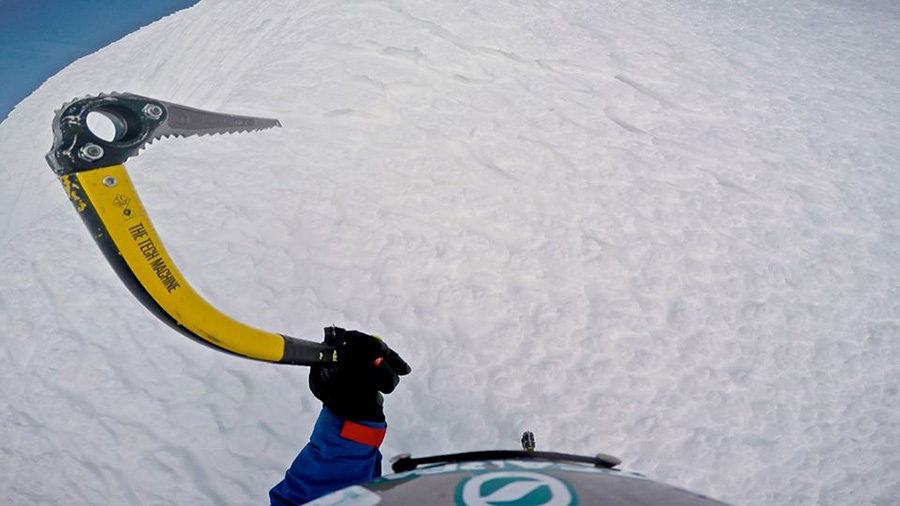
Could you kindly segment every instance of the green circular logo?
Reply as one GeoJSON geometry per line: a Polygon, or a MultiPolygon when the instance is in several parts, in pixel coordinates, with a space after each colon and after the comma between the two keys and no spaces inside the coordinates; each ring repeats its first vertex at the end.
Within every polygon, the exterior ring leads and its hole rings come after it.
{"type": "Polygon", "coordinates": [[[577,501],[570,487],[560,479],[545,474],[523,471],[497,471],[479,474],[461,482],[456,490],[456,504],[462,506],[575,506],[577,501]]]}

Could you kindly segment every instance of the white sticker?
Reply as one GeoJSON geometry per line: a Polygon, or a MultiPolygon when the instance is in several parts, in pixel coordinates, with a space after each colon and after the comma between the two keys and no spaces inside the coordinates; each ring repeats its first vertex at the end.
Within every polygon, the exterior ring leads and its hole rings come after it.
{"type": "Polygon", "coordinates": [[[337,491],[319,498],[311,502],[306,503],[307,506],[373,506],[379,504],[381,500],[380,496],[373,492],[361,486],[352,486],[337,491]]]}

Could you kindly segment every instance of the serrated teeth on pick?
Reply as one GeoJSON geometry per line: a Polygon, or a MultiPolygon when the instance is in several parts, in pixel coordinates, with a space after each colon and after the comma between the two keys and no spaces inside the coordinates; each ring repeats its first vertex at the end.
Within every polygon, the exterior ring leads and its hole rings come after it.
{"type": "Polygon", "coordinates": [[[145,111],[140,110],[148,103],[158,104],[166,110],[166,116],[161,124],[156,122],[152,129],[143,131],[144,141],[134,148],[140,150],[157,139],[172,137],[184,137],[239,133],[265,130],[282,126],[279,120],[268,118],[230,114],[204,110],[129,93],[114,92],[104,93],[76,98],[65,103],[56,111],[55,125],[59,124],[65,111],[75,104],[86,100],[95,101],[103,107],[97,109],[103,112],[115,112],[114,107],[120,100],[130,102],[126,108],[132,107],[132,113],[144,114],[147,120],[145,111]]]}

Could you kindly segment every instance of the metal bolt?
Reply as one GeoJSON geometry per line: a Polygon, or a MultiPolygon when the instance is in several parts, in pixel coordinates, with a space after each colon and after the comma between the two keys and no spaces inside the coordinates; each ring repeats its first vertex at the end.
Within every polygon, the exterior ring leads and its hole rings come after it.
{"type": "Polygon", "coordinates": [[[117,182],[116,178],[112,176],[106,176],[102,181],[104,185],[108,187],[112,187],[116,186],[117,182]]]}
{"type": "Polygon", "coordinates": [[[145,115],[151,119],[159,119],[163,115],[164,111],[162,107],[158,105],[154,104],[146,104],[142,110],[145,115]]]}
{"type": "Polygon", "coordinates": [[[79,157],[87,161],[96,161],[104,156],[104,151],[102,147],[98,145],[92,143],[88,143],[83,146],[79,151],[79,157]]]}

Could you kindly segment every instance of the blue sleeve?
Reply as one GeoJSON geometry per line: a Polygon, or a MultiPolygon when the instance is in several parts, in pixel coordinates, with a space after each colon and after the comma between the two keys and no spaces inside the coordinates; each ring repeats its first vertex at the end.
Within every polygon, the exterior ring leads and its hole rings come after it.
{"type": "MultiPolygon", "coordinates": [[[[380,476],[382,455],[377,447],[347,439],[341,436],[345,421],[323,407],[308,443],[297,456],[281,481],[269,491],[271,506],[292,506],[302,504],[339,489],[371,480],[380,476]]],[[[367,422],[351,422],[366,427],[384,430],[387,424],[367,422]]]]}

